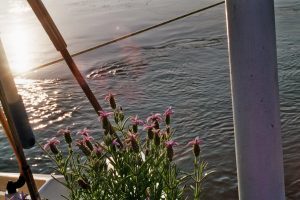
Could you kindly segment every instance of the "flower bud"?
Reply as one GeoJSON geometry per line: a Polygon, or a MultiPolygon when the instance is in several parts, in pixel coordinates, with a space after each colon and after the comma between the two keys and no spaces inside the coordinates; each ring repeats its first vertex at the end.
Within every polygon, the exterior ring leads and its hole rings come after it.
{"type": "Polygon", "coordinates": [[[166,115],[165,121],[166,125],[170,125],[170,115],[166,115]]]}
{"type": "Polygon", "coordinates": [[[167,134],[170,134],[170,126],[167,126],[166,129],[167,134]]]}
{"type": "Polygon", "coordinates": [[[165,145],[167,149],[167,157],[169,160],[171,162],[173,158],[174,153],[173,146],[177,145],[179,143],[172,141],[174,140],[170,140],[170,141],[165,142],[165,145]]]}
{"type": "Polygon", "coordinates": [[[67,144],[71,144],[72,143],[72,139],[71,136],[70,131],[66,132],[65,131],[64,136],[65,140],[67,144]]]}
{"type": "Polygon", "coordinates": [[[148,137],[151,141],[153,138],[154,134],[152,128],[149,128],[147,132],[148,133],[148,137]]]}
{"type": "Polygon", "coordinates": [[[160,140],[161,140],[159,132],[159,130],[157,131],[155,131],[154,136],[154,144],[157,146],[161,145],[160,144],[160,140]]]}
{"type": "Polygon", "coordinates": [[[196,138],[189,142],[188,144],[193,145],[193,149],[195,157],[197,158],[200,154],[200,143],[201,145],[203,141],[198,137],[196,137],[196,138]]]}
{"type": "Polygon", "coordinates": [[[49,145],[51,152],[55,155],[56,155],[60,152],[59,151],[56,146],[55,144],[51,144],[49,145]]]}
{"type": "Polygon", "coordinates": [[[167,157],[169,160],[171,162],[173,158],[174,153],[173,148],[171,145],[169,146],[167,146],[167,157]]]}
{"type": "Polygon", "coordinates": [[[123,121],[124,119],[124,113],[122,111],[122,107],[120,107],[119,118],[120,121],[123,121]]]}
{"type": "Polygon", "coordinates": [[[100,147],[96,147],[96,149],[95,147],[93,151],[96,155],[96,156],[100,158],[102,155],[102,151],[103,151],[100,147]]]}
{"type": "Polygon", "coordinates": [[[87,146],[83,145],[84,146],[80,147],[81,151],[88,157],[91,155],[91,151],[90,150],[87,146]]]}
{"type": "Polygon", "coordinates": [[[138,129],[138,125],[137,124],[133,124],[132,127],[134,133],[137,133],[138,129]]]}
{"type": "Polygon", "coordinates": [[[149,140],[152,140],[154,135],[152,128],[149,128],[148,131],[148,136],[149,140]]]}
{"type": "Polygon", "coordinates": [[[113,94],[109,92],[109,93],[106,97],[105,95],[105,100],[108,101],[112,109],[115,110],[116,109],[116,105],[115,100],[113,94]]]}
{"type": "Polygon", "coordinates": [[[197,157],[200,155],[200,145],[203,141],[198,137],[196,137],[196,138],[188,143],[188,144],[193,145],[193,152],[196,158],[197,157]]]}
{"type": "Polygon", "coordinates": [[[136,139],[132,139],[131,141],[131,145],[133,150],[135,153],[139,153],[139,147],[138,143],[136,139]]]}
{"type": "Polygon", "coordinates": [[[85,140],[85,143],[88,148],[92,151],[94,150],[94,148],[91,142],[89,141],[91,140],[85,140]]]}
{"type": "Polygon", "coordinates": [[[174,112],[172,109],[172,107],[168,107],[170,108],[167,108],[163,115],[165,116],[165,121],[166,125],[170,125],[170,117],[174,112]]]}
{"type": "Polygon", "coordinates": [[[112,151],[116,151],[116,147],[120,148],[120,144],[118,139],[116,138],[111,142],[110,146],[112,150],[112,151]]]}
{"type": "Polygon", "coordinates": [[[85,145],[84,141],[80,140],[82,141],[78,141],[76,145],[78,146],[80,150],[84,153],[84,155],[88,156],[87,157],[91,155],[91,150],[85,145]]]}
{"type": "Polygon", "coordinates": [[[111,95],[109,101],[111,107],[114,111],[116,109],[116,105],[115,100],[113,95],[111,95]]]}
{"type": "Polygon", "coordinates": [[[119,121],[119,111],[115,111],[114,114],[114,119],[115,123],[117,123],[118,125],[119,121]]]}
{"type": "Polygon", "coordinates": [[[109,122],[107,117],[103,117],[102,120],[102,125],[103,129],[108,130],[109,128],[109,122]]]}
{"type": "Polygon", "coordinates": [[[198,157],[200,154],[200,146],[198,144],[194,144],[193,146],[193,150],[195,157],[198,157]]]}
{"type": "Polygon", "coordinates": [[[159,129],[159,124],[158,120],[154,120],[154,127],[155,129],[159,129]]]}

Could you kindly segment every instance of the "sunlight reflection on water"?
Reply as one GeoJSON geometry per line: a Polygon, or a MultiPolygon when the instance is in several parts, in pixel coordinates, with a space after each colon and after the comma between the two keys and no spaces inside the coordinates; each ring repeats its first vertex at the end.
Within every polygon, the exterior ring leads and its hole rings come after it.
{"type": "Polygon", "coordinates": [[[61,91],[60,89],[55,90],[54,86],[60,86],[60,80],[41,80],[19,79],[15,79],[16,85],[17,83],[19,93],[22,97],[25,105],[26,105],[26,109],[30,117],[29,118],[30,122],[32,125],[34,130],[38,130],[46,127],[51,124],[64,120],[66,118],[72,117],[72,113],[76,108],[70,111],[63,111],[57,104],[61,91]],[[48,88],[53,88],[54,90],[50,89],[48,88]]]}

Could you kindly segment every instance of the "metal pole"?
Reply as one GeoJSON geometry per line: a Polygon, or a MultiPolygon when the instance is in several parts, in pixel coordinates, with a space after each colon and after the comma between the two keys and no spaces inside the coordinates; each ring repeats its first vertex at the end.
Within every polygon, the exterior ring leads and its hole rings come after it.
{"type": "MultiPolygon", "coordinates": [[[[24,177],[32,200],[40,200],[40,198],[37,187],[34,180],[31,170],[26,160],[26,158],[23,151],[22,146],[16,133],[16,129],[11,126],[13,126],[11,121],[5,116],[1,108],[0,109],[0,121],[5,133],[12,148],[15,154],[21,176],[23,176],[24,177]]],[[[1,88],[1,84],[0,82],[0,86],[1,88]]]]}
{"type": "Polygon", "coordinates": [[[31,128],[29,124],[25,109],[23,105],[21,97],[18,95],[16,87],[12,76],[10,72],[7,59],[0,39],[0,98],[2,105],[4,111],[6,116],[6,120],[1,108],[0,111],[0,121],[17,158],[18,164],[19,164],[20,172],[24,177],[32,200],[41,200],[35,183],[33,177],[30,167],[27,163],[25,155],[23,149],[25,147],[29,148],[33,146],[35,142],[34,136],[31,128]],[[26,113],[21,116],[21,112],[26,113]],[[18,108],[14,108],[15,105],[18,108]]]}
{"type": "Polygon", "coordinates": [[[227,29],[228,34],[232,96],[235,136],[236,155],[238,179],[239,195],[240,200],[285,200],[283,169],[283,162],[280,123],[278,84],[275,28],[274,11],[274,4],[273,0],[226,0],[227,29]]]}
{"type": "Polygon", "coordinates": [[[26,149],[33,147],[35,143],[35,137],[29,122],[25,107],[23,103],[22,98],[18,93],[13,77],[11,73],[6,55],[0,37],[0,81],[2,85],[3,89],[2,93],[5,93],[8,106],[7,112],[10,112],[12,119],[17,130],[18,135],[19,135],[22,146],[26,149]]]}

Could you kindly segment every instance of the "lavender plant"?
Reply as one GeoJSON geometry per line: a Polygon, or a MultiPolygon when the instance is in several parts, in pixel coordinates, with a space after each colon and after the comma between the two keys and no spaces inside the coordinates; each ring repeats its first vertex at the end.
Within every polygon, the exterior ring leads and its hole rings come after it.
{"type": "Polygon", "coordinates": [[[186,192],[189,192],[187,185],[188,183],[194,192],[194,199],[200,199],[202,192],[202,183],[206,175],[205,173],[206,163],[200,159],[200,145],[202,141],[198,137],[189,143],[193,145],[194,159],[194,171],[191,173],[185,173],[178,169],[173,160],[174,154],[174,147],[179,144],[171,139],[174,132],[171,126],[171,116],[174,112],[170,106],[162,115],[158,113],[150,115],[145,122],[136,116],[126,118],[121,107],[117,107],[114,97],[111,93],[105,98],[112,108],[112,112],[100,111],[100,118],[104,132],[103,141],[97,141],[91,136],[89,129],[84,129],[77,134],[77,141],[72,137],[71,130],[67,128],[59,130],[58,133],[64,137],[64,141],[68,147],[67,154],[63,153],[59,148],[60,140],[56,138],[52,138],[43,146],[43,150],[47,153],[49,157],[56,165],[55,170],[65,178],[65,182],[59,182],[69,189],[70,193],[66,199],[111,200],[117,199],[152,200],[157,200],[161,199],[170,200],[182,199],[187,198],[186,192]],[[113,118],[114,124],[109,123],[109,118],[113,118]],[[144,137],[140,137],[142,133],[146,133],[144,137]]]}

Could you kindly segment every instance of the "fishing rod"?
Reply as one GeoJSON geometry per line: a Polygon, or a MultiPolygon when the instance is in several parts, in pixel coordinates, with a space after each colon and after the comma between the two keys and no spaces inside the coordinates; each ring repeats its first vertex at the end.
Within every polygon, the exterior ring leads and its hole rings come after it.
{"type": "MultiPolygon", "coordinates": [[[[102,43],[75,53],[70,55],[73,57],[89,52],[108,45],[112,44],[117,42],[134,36],[151,30],[162,26],[170,23],[187,17],[206,10],[213,8],[217,6],[225,3],[225,1],[221,1],[219,2],[206,7],[195,10],[180,16],[170,19],[155,25],[150,26],[134,32],[127,34],[112,40],[102,43]]],[[[61,58],[32,68],[25,72],[15,73],[16,76],[26,74],[36,70],[44,68],[60,62],[64,60],[64,58],[61,58]]]]}

